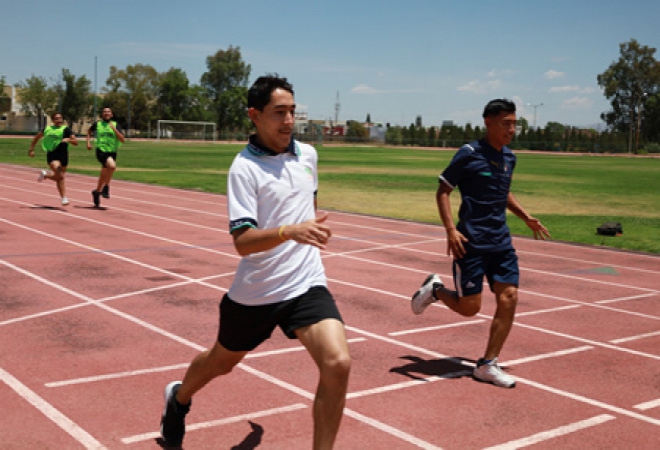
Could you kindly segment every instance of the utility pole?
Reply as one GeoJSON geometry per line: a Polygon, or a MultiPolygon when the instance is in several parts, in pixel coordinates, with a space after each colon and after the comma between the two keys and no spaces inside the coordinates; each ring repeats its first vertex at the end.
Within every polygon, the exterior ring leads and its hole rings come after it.
{"type": "Polygon", "coordinates": [[[525,105],[530,106],[532,106],[534,109],[534,115],[533,124],[533,128],[536,129],[537,112],[537,108],[544,105],[543,103],[535,104],[528,103],[525,105]]]}

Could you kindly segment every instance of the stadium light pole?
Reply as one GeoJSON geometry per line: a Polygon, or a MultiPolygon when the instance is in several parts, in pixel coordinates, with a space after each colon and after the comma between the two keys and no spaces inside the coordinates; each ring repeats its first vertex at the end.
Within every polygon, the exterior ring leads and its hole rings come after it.
{"type": "Polygon", "coordinates": [[[530,106],[532,106],[534,109],[534,117],[533,126],[535,130],[536,128],[537,110],[537,108],[544,105],[543,103],[535,104],[528,103],[525,105],[530,106]]]}

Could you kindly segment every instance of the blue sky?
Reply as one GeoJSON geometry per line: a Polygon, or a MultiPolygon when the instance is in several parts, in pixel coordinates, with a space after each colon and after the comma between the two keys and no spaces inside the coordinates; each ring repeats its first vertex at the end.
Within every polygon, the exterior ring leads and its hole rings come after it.
{"type": "Polygon", "coordinates": [[[0,47],[0,75],[11,85],[36,75],[55,81],[63,68],[94,81],[94,62],[97,58],[96,82],[99,89],[104,85],[111,65],[120,68],[139,63],[148,64],[163,72],[173,67],[184,69],[191,83],[197,84],[206,68],[206,57],[230,46],[240,47],[244,61],[252,66],[250,82],[266,72],[276,72],[293,82],[298,106],[314,119],[334,119],[337,93],[340,105],[339,120],[364,120],[369,113],[373,121],[407,125],[421,115],[424,126],[439,125],[445,120],[482,126],[481,111],[489,99],[505,97],[516,101],[519,114],[533,124],[535,108],[538,127],[550,121],[577,126],[596,126],[609,106],[597,83],[597,76],[619,57],[619,44],[635,39],[648,47],[660,48],[660,0],[558,0],[541,2],[518,0],[408,0],[404,1],[230,0],[145,0],[79,1],[7,0],[2,7],[2,43],[0,47]]]}

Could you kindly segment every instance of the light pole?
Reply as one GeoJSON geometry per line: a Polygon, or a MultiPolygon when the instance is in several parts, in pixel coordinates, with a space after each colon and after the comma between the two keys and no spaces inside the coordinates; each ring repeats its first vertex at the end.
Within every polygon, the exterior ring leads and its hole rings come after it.
{"type": "Polygon", "coordinates": [[[635,149],[635,153],[638,153],[639,149],[639,140],[641,128],[642,115],[643,111],[644,104],[649,93],[645,92],[640,95],[639,107],[637,109],[637,123],[635,131],[636,137],[635,149]]]}
{"type": "Polygon", "coordinates": [[[537,108],[544,105],[543,103],[535,104],[528,103],[525,105],[530,106],[532,106],[534,109],[534,115],[533,128],[536,129],[537,110],[537,108]]]}

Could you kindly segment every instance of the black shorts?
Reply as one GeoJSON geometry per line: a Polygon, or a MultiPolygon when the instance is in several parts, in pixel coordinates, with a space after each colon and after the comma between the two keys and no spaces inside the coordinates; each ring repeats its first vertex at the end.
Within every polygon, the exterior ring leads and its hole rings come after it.
{"type": "Polygon", "coordinates": [[[115,152],[104,152],[97,148],[96,151],[96,157],[98,161],[102,166],[102,167],[106,167],[106,162],[108,158],[112,157],[115,162],[117,161],[117,153],[115,152]]]}
{"type": "Polygon", "coordinates": [[[47,163],[49,164],[54,161],[59,161],[62,167],[67,167],[69,158],[68,149],[66,146],[62,147],[63,146],[58,146],[57,148],[51,151],[46,153],[47,159],[47,163]]]}
{"type": "Polygon", "coordinates": [[[271,336],[277,325],[289,339],[296,339],[295,330],[310,325],[317,323],[325,319],[336,319],[343,322],[335,302],[331,294],[325,286],[316,286],[309,289],[306,293],[287,301],[267,305],[249,306],[240,304],[232,300],[225,294],[220,304],[220,326],[218,334],[218,341],[222,346],[231,351],[251,351],[271,336]]]}

